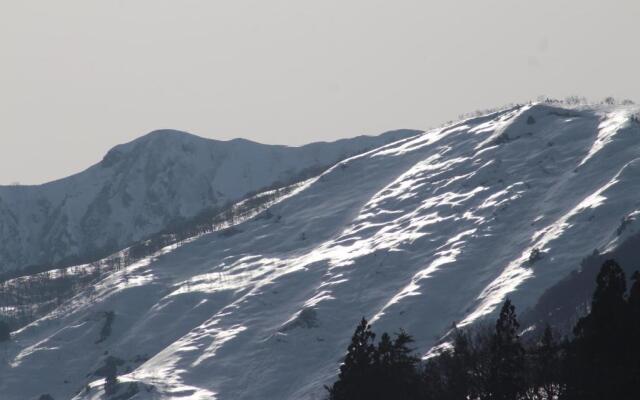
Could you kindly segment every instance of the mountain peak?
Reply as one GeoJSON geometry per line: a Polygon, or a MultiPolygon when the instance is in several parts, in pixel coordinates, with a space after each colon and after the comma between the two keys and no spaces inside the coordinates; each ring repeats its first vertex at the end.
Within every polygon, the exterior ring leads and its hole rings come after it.
{"type": "Polygon", "coordinates": [[[160,129],[110,149],[98,164],[72,176],[30,188],[28,199],[24,199],[24,188],[1,187],[0,222],[0,242],[5,243],[0,250],[0,272],[19,269],[29,265],[65,265],[120,249],[139,239],[165,229],[170,222],[236,201],[255,191],[307,178],[326,169],[345,158],[388,143],[387,136],[346,139],[341,141],[296,147],[265,145],[242,139],[223,141],[204,138],[180,130],[160,129]]]}
{"type": "Polygon", "coordinates": [[[199,136],[186,132],[172,129],[159,129],[148,133],[127,143],[118,145],[109,150],[100,163],[100,167],[108,168],[118,163],[129,155],[138,159],[142,153],[151,150],[167,151],[178,145],[188,145],[195,142],[211,142],[212,140],[203,138],[199,136]]]}
{"type": "Polygon", "coordinates": [[[145,141],[162,140],[171,139],[187,139],[185,138],[194,139],[204,139],[204,138],[188,132],[172,129],[158,129],[150,132],[145,135],[141,136],[138,140],[145,141]]]}
{"type": "Polygon", "coordinates": [[[159,129],[150,132],[124,145],[125,146],[129,145],[136,146],[140,145],[151,146],[170,146],[179,144],[205,142],[209,143],[213,142],[217,142],[216,140],[205,138],[188,132],[171,129],[159,129]]]}
{"type": "Polygon", "coordinates": [[[232,230],[184,242],[104,276],[66,303],[64,311],[54,313],[14,334],[7,361],[0,365],[2,399],[30,399],[46,391],[57,398],[72,398],[78,388],[89,385],[91,391],[78,394],[75,400],[101,398],[103,380],[91,372],[103,366],[108,356],[123,359],[123,382],[133,381],[153,389],[153,398],[170,399],[177,393],[192,393],[194,397],[245,400],[322,398],[358,320],[365,314],[381,332],[404,328],[414,334],[416,350],[426,354],[453,325],[464,326],[488,317],[507,296],[522,310],[534,305],[543,291],[568,275],[594,249],[608,249],[637,232],[638,157],[640,124],[631,108],[567,108],[528,105],[506,109],[439,128],[387,144],[380,137],[298,147],[272,146],[195,146],[197,152],[176,163],[172,152],[166,160],[154,154],[139,154],[146,159],[119,168],[120,174],[103,171],[77,183],[79,189],[59,203],[33,204],[26,210],[8,210],[0,225],[10,227],[0,240],[8,250],[23,244],[53,242],[58,255],[66,250],[64,240],[81,237],[100,244],[163,229],[163,218],[190,216],[208,206],[233,202],[268,184],[290,182],[308,167],[318,177],[290,192],[270,191],[275,200],[259,218],[231,218],[232,230]],[[51,221],[41,217],[50,236],[20,243],[11,215],[30,216],[40,208],[54,210],[51,221]],[[324,171],[323,166],[357,145],[357,150],[379,146],[324,171]],[[108,311],[114,320],[108,338],[100,338],[108,311]],[[253,379],[252,370],[261,370],[260,380],[253,379]]]}

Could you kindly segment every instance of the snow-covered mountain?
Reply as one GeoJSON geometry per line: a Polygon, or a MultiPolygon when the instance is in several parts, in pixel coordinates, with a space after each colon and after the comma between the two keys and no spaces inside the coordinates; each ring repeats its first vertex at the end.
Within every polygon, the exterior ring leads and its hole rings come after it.
{"type": "Polygon", "coordinates": [[[0,186],[0,272],[35,265],[69,264],[75,261],[89,261],[109,254],[136,241],[167,228],[183,219],[192,217],[204,211],[219,208],[230,202],[236,201],[257,190],[284,183],[312,173],[318,173],[341,159],[399,139],[414,135],[420,132],[407,130],[389,132],[376,137],[363,136],[331,143],[315,143],[300,147],[263,145],[245,140],[216,141],[177,131],[160,130],[111,149],[101,162],[80,173],[64,179],[38,186],[0,186]]]}
{"type": "MultiPolygon", "coordinates": [[[[14,333],[12,341],[1,345],[0,391],[6,399],[30,399],[47,392],[57,399],[102,399],[102,380],[97,373],[108,357],[116,357],[122,385],[137,382],[136,399],[155,399],[292,400],[324,398],[323,385],[332,381],[354,328],[362,315],[372,319],[376,331],[405,329],[415,336],[417,350],[425,354],[454,323],[468,324],[489,316],[508,294],[521,311],[533,305],[545,290],[561,280],[595,249],[609,249],[621,243],[620,222],[640,211],[640,127],[634,106],[601,106],[570,108],[534,103],[475,118],[397,141],[340,162],[259,215],[222,232],[208,234],[179,246],[175,245],[106,277],[47,316],[14,333]]],[[[181,189],[198,182],[189,180],[181,189]]]]}

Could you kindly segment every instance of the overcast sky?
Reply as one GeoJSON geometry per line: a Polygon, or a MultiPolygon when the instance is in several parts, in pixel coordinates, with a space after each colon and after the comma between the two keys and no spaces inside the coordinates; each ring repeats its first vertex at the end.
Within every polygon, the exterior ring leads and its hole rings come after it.
{"type": "Polygon", "coordinates": [[[171,0],[0,0],[0,183],[40,183],[77,172],[100,160],[109,148],[159,128],[174,128],[217,139],[242,137],[261,142],[293,145],[380,132],[397,128],[428,128],[471,111],[535,98],[541,94],[562,97],[576,93],[596,100],[608,95],[640,100],[640,2],[636,0],[525,1],[295,0],[171,0]]]}

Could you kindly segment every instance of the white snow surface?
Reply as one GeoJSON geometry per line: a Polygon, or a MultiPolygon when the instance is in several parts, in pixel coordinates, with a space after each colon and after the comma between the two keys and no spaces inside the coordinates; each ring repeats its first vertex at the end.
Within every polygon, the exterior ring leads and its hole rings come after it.
{"type": "Polygon", "coordinates": [[[72,259],[91,261],[91,256],[120,249],[163,230],[180,218],[190,218],[209,208],[218,207],[243,198],[250,193],[278,183],[288,183],[307,170],[325,168],[346,157],[363,152],[395,140],[415,135],[420,131],[403,130],[389,132],[379,136],[364,136],[328,143],[315,143],[299,147],[264,145],[246,140],[216,141],[173,130],[159,130],[110,150],[101,162],[80,173],[64,179],[37,186],[5,186],[0,188],[0,272],[35,265],[67,264],[72,259]]]}
{"type": "Polygon", "coordinates": [[[377,332],[405,329],[414,336],[416,350],[425,355],[455,322],[465,325],[490,316],[507,295],[521,311],[534,303],[542,292],[578,266],[581,257],[615,243],[621,219],[640,210],[640,127],[629,118],[637,109],[605,106],[565,109],[535,103],[464,121],[402,140],[340,162],[299,191],[270,208],[269,212],[235,226],[234,234],[210,234],[179,247],[175,246],[102,280],[90,291],[78,295],[55,312],[18,331],[1,352],[5,364],[0,369],[2,399],[29,399],[46,392],[58,399],[101,399],[103,380],[89,374],[102,365],[107,352],[126,361],[119,380],[139,382],[138,399],[300,400],[324,398],[323,385],[333,382],[353,330],[362,316],[372,319],[377,332]],[[103,322],[102,311],[115,311],[112,333],[104,342],[96,344],[103,322]],[[530,260],[534,248],[541,253],[530,260]]]}

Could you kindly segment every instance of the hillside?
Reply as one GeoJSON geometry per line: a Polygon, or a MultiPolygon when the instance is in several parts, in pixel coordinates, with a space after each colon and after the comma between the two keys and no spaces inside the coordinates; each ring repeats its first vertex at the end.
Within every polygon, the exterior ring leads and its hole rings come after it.
{"type": "Polygon", "coordinates": [[[420,133],[408,130],[389,132],[376,137],[363,136],[331,143],[315,143],[300,147],[264,145],[245,140],[216,141],[177,131],[164,130],[154,132],[110,150],[101,162],[80,173],[64,179],[37,186],[0,186],[0,269],[0,273],[32,266],[70,265],[74,263],[93,261],[203,212],[219,209],[261,189],[286,184],[320,172],[340,160],[392,141],[420,133]]]}
{"type": "MultiPolygon", "coordinates": [[[[564,107],[532,103],[425,132],[343,160],[261,214],[223,231],[205,235],[179,246],[175,245],[106,277],[48,315],[14,333],[11,342],[0,345],[5,362],[0,368],[0,390],[7,399],[30,399],[47,392],[57,399],[99,399],[103,395],[100,371],[110,357],[115,357],[124,391],[128,382],[137,382],[137,399],[322,399],[325,385],[333,380],[353,329],[362,316],[372,319],[376,331],[394,331],[402,327],[415,335],[417,350],[425,355],[456,322],[463,326],[487,318],[508,294],[520,310],[534,305],[545,291],[561,280],[591,252],[618,246],[621,221],[640,210],[637,194],[640,188],[640,129],[633,106],[564,107]]],[[[197,181],[187,181],[180,188],[190,187],[197,181]]]]}

